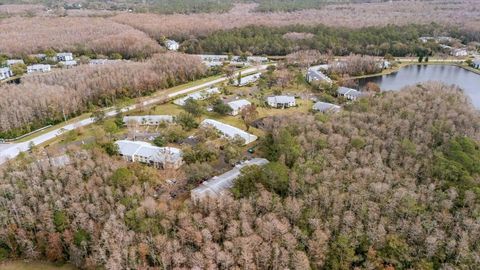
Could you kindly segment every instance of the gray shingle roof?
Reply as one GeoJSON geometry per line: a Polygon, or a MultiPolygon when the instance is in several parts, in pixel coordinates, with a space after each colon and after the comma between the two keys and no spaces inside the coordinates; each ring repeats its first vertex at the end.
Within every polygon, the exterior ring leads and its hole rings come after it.
{"type": "Polygon", "coordinates": [[[256,140],[257,140],[257,136],[253,135],[233,126],[224,123],[211,119],[206,119],[200,124],[203,126],[211,126],[215,128],[221,132],[224,135],[230,138],[234,138],[238,136],[245,140],[245,144],[248,144],[256,140]]]}
{"type": "Polygon", "coordinates": [[[321,112],[334,111],[338,111],[342,108],[340,106],[333,104],[325,102],[316,102],[313,106],[313,110],[319,111],[321,112]]]}
{"type": "Polygon", "coordinates": [[[241,174],[241,169],[247,166],[255,165],[260,166],[267,164],[269,161],[265,159],[261,158],[255,158],[244,162],[236,166],[231,170],[221,175],[214,177],[207,181],[203,182],[200,186],[196,188],[191,191],[191,195],[193,199],[201,199],[207,197],[215,197],[219,195],[224,191],[232,187],[234,183],[234,180],[238,178],[241,174]]]}

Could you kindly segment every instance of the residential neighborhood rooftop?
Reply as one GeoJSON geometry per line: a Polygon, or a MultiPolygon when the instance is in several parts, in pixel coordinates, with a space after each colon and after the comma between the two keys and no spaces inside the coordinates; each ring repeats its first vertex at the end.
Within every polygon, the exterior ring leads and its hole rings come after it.
{"type": "Polygon", "coordinates": [[[207,181],[204,181],[200,186],[196,188],[191,191],[191,196],[193,200],[199,200],[208,197],[215,197],[220,195],[226,190],[232,187],[235,181],[241,174],[241,169],[245,167],[254,165],[261,166],[270,162],[266,159],[260,158],[255,158],[250,160],[245,161],[242,163],[237,165],[231,170],[223,174],[214,177],[207,181]]]}
{"type": "Polygon", "coordinates": [[[331,103],[323,102],[319,101],[314,104],[312,109],[316,111],[322,112],[326,112],[331,111],[336,112],[340,110],[342,108],[338,105],[336,105],[331,103]]]}
{"type": "Polygon", "coordinates": [[[215,128],[221,132],[224,136],[231,138],[239,137],[245,140],[245,144],[248,144],[256,140],[257,140],[258,137],[254,135],[235,127],[212,119],[204,119],[206,120],[202,121],[201,126],[211,126],[215,128]]]}
{"type": "Polygon", "coordinates": [[[191,98],[195,100],[203,100],[215,94],[219,94],[221,93],[219,89],[217,88],[208,88],[210,89],[206,89],[189,94],[182,98],[175,100],[174,103],[175,104],[182,106],[185,105],[186,100],[190,99],[191,98]]]}
{"type": "Polygon", "coordinates": [[[245,99],[238,99],[240,100],[236,100],[229,102],[228,101],[228,105],[232,108],[232,110],[236,111],[240,110],[246,106],[251,105],[251,104],[252,103],[245,99]]]}
{"type": "Polygon", "coordinates": [[[180,149],[171,147],[160,147],[154,146],[148,143],[139,141],[119,140],[114,143],[118,146],[119,152],[122,156],[133,157],[131,161],[135,161],[135,157],[140,157],[148,159],[148,161],[153,162],[165,164],[165,163],[169,163],[173,164],[178,162],[182,160],[182,152],[180,149]]]}
{"type": "Polygon", "coordinates": [[[262,73],[254,73],[256,74],[249,75],[241,78],[239,83],[238,80],[235,80],[234,85],[239,86],[243,86],[247,85],[256,81],[260,78],[261,74],[262,73]]]}
{"type": "Polygon", "coordinates": [[[173,122],[174,118],[172,115],[145,115],[141,116],[124,116],[122,121],[126,124],[133,121],[134,122],[141,124],[150,125],[156,125],[160,123],[161,122],[173,122]]]}

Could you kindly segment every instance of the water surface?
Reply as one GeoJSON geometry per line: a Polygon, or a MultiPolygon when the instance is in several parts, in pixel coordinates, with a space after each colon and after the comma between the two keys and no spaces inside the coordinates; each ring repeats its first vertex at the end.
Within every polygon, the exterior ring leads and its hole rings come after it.
{"type": "Polygon", "coordinates": [[[385,75],[367,78],[359,80],[359,87],[362,89],[369,82],[374,82],[378,84],[383,91],[397,91],[408,85],[415,85],[423,82],[432,81],[439,81],[451,85],[451,84],[459,86],[470,99],[476,108],[480,110],[480,75],[459,67],[450,65],[409,65],[393,73],[385,75]]]}

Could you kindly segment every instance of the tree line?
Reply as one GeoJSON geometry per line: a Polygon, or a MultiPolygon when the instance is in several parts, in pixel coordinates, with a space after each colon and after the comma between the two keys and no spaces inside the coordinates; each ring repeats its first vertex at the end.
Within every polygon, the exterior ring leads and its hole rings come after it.
{"type": "Polygon", "coordinates": [[[45,259],[56,262],[68,262],[84,269],[140,269],[155,268],[329,269],[461,269],[480,264],[478,212],[480,208],[479,158],[480,120],[478,113],[461,91],[453,87],[432,83],[367,98],[345,106],[343,113],[332,115],[293,115],[263,119],[265,134],[257,151],[272,162],[267,166],[246,168],[230,195],[199,203],[168,198],[169,184],[154,169],[112,158],[99,149],[83,150],[73,145],[68,151],[70,162],[61,166],[50,160],[56,155],[51,148],[44,154],[34,152],[8,164],[0,173],[0,260],[8,258],[45,259]]]}
{"type": "Polygon", "coordinates": [[[139,97],[150,94],[160,89],[168,88],[178,84],[198,79],[206,74],[206,69],[198,57],[176,53],[158,54],[145,62],[122,62],[100,66],[92,66],[88,65],[56,71],[46,74],[28,76],[23,78],[20,84],[3,84],[0,88],[1,97],[0,104],[0,138],[11,138],[50,124],[54,124],[63,120],[65,116],[71,117],[101,107],[112,106],[122,99],[139,97]]]}
{"type": "Polygon", "coordinates": [[[392,25],[377,27],[350,28],[319,25],[315,26],[286,26],[282,27],[250,26],[228,30],[221,30],[197,39],[187,40],[182,44],[183,50],[190,53],[232,53],[249,52],[256,55],[284,55],[299,50],[306,50],[313,49],[325,53],[329,52],[335,55],[362,54],[381,56],[389,54],[395,56],[406,56],[422,54],[426,55],[440,50],[439,44],[423,44],[417,39],[422,36],[432,36],[440,29],[444,29],[447,33],[449,29],[436,24],[424,25],[411,24],[406,26],[396,26],[392,25]],[[290,33],[303,33],[305,38],[291,38],[290,33]]]}

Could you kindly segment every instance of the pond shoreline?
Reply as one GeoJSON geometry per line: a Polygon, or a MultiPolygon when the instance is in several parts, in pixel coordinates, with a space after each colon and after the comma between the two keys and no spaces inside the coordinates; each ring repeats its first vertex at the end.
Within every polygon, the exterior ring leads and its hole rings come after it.
{"type": "Polygon", "coordinates": [[[384,72],[380,75],[363,77],[356,79],[357,89],[364,89],[368,83],[374,83],[378,85],[382,91],[398,91],[410,85],[415,85],[430,81],[437,81],[449,85],[455,85],[462,89],[466,95],[470,97],[474,106],[480,110],[480,72],[474,72],[464,65],[452,63],[405,63],[391,72],[384,72]]]}
{"type": "Polygon", "coordinates": [[[464,61],[455,62],[451,61],[434,61],[430,62],[421,62],[423,63],[415,62],[399,62],[395,67],[388,69],[383,70],[382,72],[371,74],[351,77],[349,78],[355,80],[368,78],[380,76],[387,75],[397,72],[402,68],[413,65],[443,65],[456,66],[464,69],[474,73],[480,75],[480,70],[471,67],[466,65],[464,61]]]}

